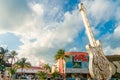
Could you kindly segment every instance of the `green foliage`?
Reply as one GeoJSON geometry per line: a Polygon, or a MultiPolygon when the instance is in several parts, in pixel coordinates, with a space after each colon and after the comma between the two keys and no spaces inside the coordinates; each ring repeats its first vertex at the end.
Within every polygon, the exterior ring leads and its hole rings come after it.
{"type": "Polygon", "coordinates": [[[17,52],[13,50],[13,51],[10,52],[10,56],[9,56],[11,60],[11,63],[12,65],[14,60],[15,62],[16,56],[18,53],[17,52]]]}
{"type": "Polygon", "coordinates": [[[8,52],[8,49],[4,49],[3,47],[0,47],[0,54],[4,54],[8,52]]]}
{"type": "Polygon", "coordinates": [[[51,66],[50,68],[49,64],[45,64],[43,67],[49,72],[51,72],[51,66]]]}
{"type": "Polygon", "coordinates": [[[5,70],[5,66],[4,65],[0,65],[0,71],[4,71],[5,70]]]}
{"type": "Polygon", "coordinates": [[[16,62],[13,66],[15,67],[13,68],[18,68],[16,69],[21,68],[21,72],[23,73],[23,68],[30,68],[31,67],[31,63],[26,61],[28,59],[24,58],[22,58],[16,62]]]}
{"type": "Polygon", "coordinates": [[[4,71],[6,66],[5,63],[6,63],[4,59],[5,57],[5,55],[8,51],[8,49],[4,49],[3,47],[0,47],[0,71],[4,71]]]}
{"type": "Polygon", "coordinates": [[[52,73],[52,78],[54,79],[58,77],[59,76],[59,72],[57,71],[56,71],[52,73]]]}
{"type": "Polygon", "coordinates": [[[7,69],[9,72],[11,76],[15,74],[17,70],[18,69],[13,68],[9,67],[11,68],[7,68],[7,69]]]}
{"type": "Polygon", "coordinates": [[[39,74],[37,75],[41,78],[39,79],[45,80],[47,76],[47,74],[45,72],[41,71],[37,73],[39,74]]]}
{"type": "Polygon", "coordinates": [[[65,50],[63,49],[59,49],[54,57],[55,57],[55,60],[61,59],[65,60],[65,58],[69,58],[69,56],[67,55],[65,55],[65,50]]]}
{"type": "Polygon", "coordinates": [[[21,59],[17,61],[14,65],[17,65],[17,68],[30,68],[31,67],[31,63],[30,62],[26,62],[27,59],[25,58],[21,58],[21,59]]]}

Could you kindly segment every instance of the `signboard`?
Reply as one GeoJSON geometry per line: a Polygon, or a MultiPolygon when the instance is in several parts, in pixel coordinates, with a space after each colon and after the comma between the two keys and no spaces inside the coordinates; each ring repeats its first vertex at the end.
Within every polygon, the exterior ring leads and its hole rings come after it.
{"type": "Polygon", "coordinates": [[[84,61],[88,61],[88,57],[87,59],[86,55],[82,55],[78,54],[73,56],[74,62],[79,62],[84,61]]]}
{"type": "Polygon", "coordinates": [[[70,55],[70,56],[69,60],[67,57],[65,61],[66,61],[66,69],[69,68],[77,68],[81,69],[85,68],[88,69],[88,63],[89,59],[88,61],[88,55],[81,54],[77,54],[75,55],[70,55]]]}

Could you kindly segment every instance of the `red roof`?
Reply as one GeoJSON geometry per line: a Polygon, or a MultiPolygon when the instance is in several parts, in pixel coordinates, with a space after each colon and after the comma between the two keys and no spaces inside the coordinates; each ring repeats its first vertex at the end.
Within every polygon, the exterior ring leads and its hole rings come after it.
{"type": "Polygon", "coordinates": [[[86,52],[65,52],[65,55],[75,55],[80,54],[78,55],[83,55],[87,56],[89,54],[86,52]]]}
{"type": "Polygon", "coordinates": [[[42,69],[44,68],[33,66],[30,67],[33,69],[42,69]]]}
{"type": "MultiPolygon", "coordinates": [[[[40,67],[31,66],[31,67],[27,69],[25,68],[22,70],[26,73],[36,73],[40,71],[46,71],[46,70],[40,67]]],[[[21,73],[21,69],[17,69],[17,73],[21,73]]]]}

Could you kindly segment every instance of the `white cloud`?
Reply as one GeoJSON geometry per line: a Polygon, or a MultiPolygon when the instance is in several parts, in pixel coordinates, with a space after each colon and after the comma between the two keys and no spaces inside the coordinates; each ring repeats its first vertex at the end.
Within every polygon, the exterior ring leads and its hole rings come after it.
{"type": "MultiPolygon", "coordinates": [[[[120,6],[116,7],[116,10],[114,14],[115,14],[115,17],[118,22],[120,21],[120,14],[119,16],[120,10],[120,6]]],[[[120,3],[120,1],[119,1],[117,5],[119,5],[120,3]]]]}
{"type": "MultiPolygon", "coordinates": [[[[9,29],[7,26],[6,28],[2,27],[1,26],[5,26],[1,24],[0,25],[0,26],[2,32],[10,32],[15,34],[20,37],[20,41],[24,44],[20,46],[19,45],[19,49],[17,52],[19,53],[18,57],[24,57],[28,58],[31,63],[36,63],[33,65],[38,65],[38,61],[41,59],[44,59],[49,62],[52,62],[53,59],[52,59],[57,49],[65,47],[67,44],[72,42],[75,37],[76,37],[78,32],[82,29],[81,24],[81,18],[77,18],[80,17],[80,13],[76,10],[75,10],[72,12],[71,13],[67,12],[64,14],[63,13],[58,6],[54,6],[51,8],[47,6],[41,3],[28,3],[29,6],[28,7],[32,10],[31,12],[26,14],[27,15],[23,15],[22,19],[17,17],[18,21],[22,21],[20,22],[21,24],[19,25],[17,21],[17,20],[14,19],[15,16],[14,15],[12,19],[10,15],[8,15],[8,18],[11,18],[11,21],[8,21],[9,23],[14,22],[14,24],[10,24],[12,25],[9,27],[13,29],[9,29]],[[45,15],[49,14],[49,18],[51,15],[51,19],[50,17],[49,20],[47,15],[47,19],[45,15]],[[64,19],[61,21],[55,19],[57,19],[64,19]],[[31,42],[32,39],[35,39],[35,41],[31,42]],[[60,16],[63,14],[63,15],[61,18],[60,16]],[[50,12],[50,14],[48,13],[45,12],[50,12]],[[53,16],[56,15],[58,16],[53,16]],[[51,10],[52,9],[54,10],[51,10]]],[[[6,6],[6,10],[8,9],[6,6]]],[[[14,13],[15,15],[18,13],[14,13]]],[[[5,21],[3,20],[4,23],[7,19],[5,21]]],[[[20,14],[16,15],[19,16],[19,15],[20,14]]]]}
{"type": "Polygon", "coordinates": [[[71,52],[75,51],[78,51],[77,47],[74,47],[68,50],[70,51],[68,52],[73,51],[71,52]]]}
{"type": "Polygon", "coordinates": [[[43,15],[44,11],[43,6],[44,5],[36,3],[32,3],[31,2],[30,7],[36,14],[40,16],[41,15],[43,15]]]}
{"type": "MultiPolygon", "coordinates": [[[[42,29],[42,25],[41,27],[38,22],[37,25],[39,25],[39,28],[36,28],[32,29],[32,27],[27,30],[26,27],[25,25],[23,29],[25,28],[26,30],[24,33],[20,34],[21,36],[22,34],[21,41],[24,45],[20,46],[20,50],[19,51],[20,55],[18,55],[22,57],[26,56],[30,58],[34,56],[34,57],[38,57],[38,59],[44,57],[42,58],[49,60],[47,58],[43,58],[46,56],[43,55],[51,54],[51,56],[48,56],[52,58],[54,54],[54,52],[52,55],[52,49],[51,52],[49,52],[45,53],[44,50],[46,50],[50,48],[56,49],[57,48],[62,48],[66,46],[64,45],[68,45],[66,44],[72,42],[73,38],[75,38],[76,37],[78,32],[82,29],[80,25],[80,18],[77,17],[81,17],[80,16],[78,11],[72,11],[74,12],[70,14],[69,12],[65,13],[65,17],[64,21],[59,23],[54,23],[50,25],[56,25],[56,28],[54,29],[49,28],[44,30],[44,28],[42,29]],[[35,42],[31,42],[30,39],[34,39],[35,37],[36,41],[35,42]],[[41,52],[39,53],[36,52],[41,52]],[[40,27],[41,29],[39,29],[40,27]],[[39,30],[39,33],[38,31],[39,30]],[[44,53],[41,53],[42,52],[44,53]]],[[[33,62],[32,58],[31,61],[32,62],[33,62]]],[[[45,26],[47,26],[46,24],[45,26]]]]}
{"type": "Polygon", "coordinates": [[[115,28],[113,36],[117,39],[118,37],[120,40],[120,25],[119,25],[115,28]]]}
{"type": "Polygon", "coordinates": [[[120,39],[120,25],[118,25],[114,30],[114,32],[110,34],[107,34],[103,37],[101,37],[105,39],[103,40],[104,42],[103,43],[105,44],[103,46],[105,47],[103,47],[105,54],[109,54],[107,55],[112,54],[116,54],[120,55],[120,44],[119,46],[120,42],[119,43],[120,39]]]}
{"type": "Polygon", "coordinates": [[[104,54],[111,55],[111,54],[114,55],[120,55],[120,47],[114,48],[114,49],[109,46],[108,46],[104,48],[104,54]]]}

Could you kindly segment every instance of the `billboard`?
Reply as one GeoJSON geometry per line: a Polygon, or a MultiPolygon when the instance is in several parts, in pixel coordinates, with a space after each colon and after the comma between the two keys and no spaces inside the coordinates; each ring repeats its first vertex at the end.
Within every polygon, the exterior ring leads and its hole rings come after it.
{"type": "Polygon", "coordinates": [[[88,55],[80,54],[76,54],[74,55],[70,55],[70,58],[66,58],[65,61],[66,59],[66,66],[65,70],[66,68],[65,72],[68,73],[81,73],[79,72],[84,73],[88,73],[88,63],[89,59],[88,61],[88,55]]]}

